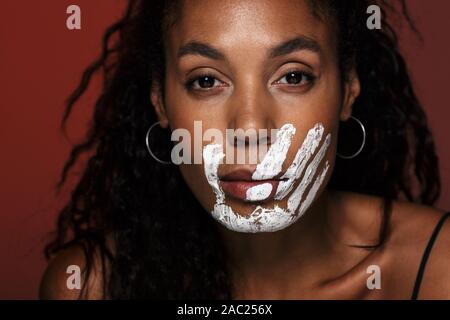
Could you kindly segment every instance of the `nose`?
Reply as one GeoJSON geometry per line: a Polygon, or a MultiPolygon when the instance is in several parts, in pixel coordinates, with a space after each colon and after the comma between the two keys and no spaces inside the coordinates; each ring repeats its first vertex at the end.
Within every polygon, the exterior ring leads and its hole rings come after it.
{"type": "Polygon", "coordinates": [[[246,82],[241,82],[241,85],[236,85],[230,100],[230,106],[228,116],[228,123],[227,128],[234,130],[234,135],[228,137],[228,143],[233,146],[250,146],[252,143],[269,145],[272,143],[271,134],[271,130],[276,128],[275,123],[276,110],[272,102],[271,96],[266,91],[263,85],[256,80],[248,78],[246,82]]]}

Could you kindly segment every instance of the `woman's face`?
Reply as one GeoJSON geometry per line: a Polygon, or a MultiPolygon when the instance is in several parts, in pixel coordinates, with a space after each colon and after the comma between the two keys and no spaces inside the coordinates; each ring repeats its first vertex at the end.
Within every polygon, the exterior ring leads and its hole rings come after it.
{"type": "MultiPolygon", "coordinates": [[[[172,130],[183,128],[189,131],[193,141],[208,129],[215,129],[223,134],[223,139],[201,140],[201,164],[180,164],[181,173],[194,194],[204,208],[229,229],[241,232],[265,232],[281,230],[291,224],[303,214],[326,186],[334,166],[339,120],[345,121],[349,118],[353,101],[359,93],[359,83],[356,75],[341,89],[335,29],[330,21],[324,22],[311,13],[307,1],[291,0],[250,0],[230,1],[187,0],[183,2],[179,15],[166,40],[166,67],[165,99],[163,104],[157,89],[152,89],[152,101],[163,126],[170,125],[172,130]],[[232,151],[236,155],[239,150],[245,154],[245,164],[223,157],[232,151]],[[250,163],[250,153],[265,146],[267,153],[263,152],[257,162],[250,163]],[[258,135],[254,141],[241,132],[256,133],[261,129],[268,129],[268,135],[258,135]],[[236,138],[227,138],[226,129],[244,130],[236,133],[236,138]],[[201,121],[202,132],[194,131],[194,121],[201,121]],[[278,134],[270,136],[270,129],[278,129],[278,134]]],[[[194,163],[195,145],[192,141],[191,156],[194,163]]]]}

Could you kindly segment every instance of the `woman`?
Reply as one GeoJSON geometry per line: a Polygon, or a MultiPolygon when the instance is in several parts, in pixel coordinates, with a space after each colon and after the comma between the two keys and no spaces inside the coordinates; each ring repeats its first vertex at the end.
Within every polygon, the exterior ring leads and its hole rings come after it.
{"type": "MultiPolygon", "coordinates": [[[[432,207],[440,193],[438,160],[423,110],[414,93],[403,59],[398,50],[396,35],[383,18],[381,30],[367,28],[367,8],[373,3],[390,12],[395,9],[383,1],[321,1],[299,0],[265,1],[195,1],[130,1],[126,15],[105,33],[102,56],[86,70],[81,84],[70,98],[63,125],[95,72],[103,70],[105,87],[95,106],[92,126],[85,142],[75,147],[62,173],[61,187],[69,170],[83,152],[94,151],[68,205],[60,213],[56,238],[46,249],[47,256],[54,255],[41,283],[41,297],[53,299],[80,298],[298,299],[450,299],[449,249],[450,229],[446,213],[432,207]],[[225,136],[226,129],[242,130],[230,139],[213,135],[182,151],[183,163],[175,165],[171,132],[183,132],[197,140],[199,121],[203,134],[208,128],[225,136]],[[67,266],[78,265],[83,271],[82,290],[71,290],[67,285],[67,266]],[[255,163],[248,160],[255,147],[268,147],[255,163]],[[244,150],[243,164],[224,156],[244,150]],[[241,133],[276,129],[274,134],[252,136],[241,133]]],[[[404,3],[399,3],[405,17],[411,23],[404,3]]]]}

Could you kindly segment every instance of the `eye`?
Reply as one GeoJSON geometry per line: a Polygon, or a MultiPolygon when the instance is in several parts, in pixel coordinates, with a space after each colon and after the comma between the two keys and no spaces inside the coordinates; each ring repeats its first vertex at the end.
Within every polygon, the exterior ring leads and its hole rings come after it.
{"type": "Polygon", "coordinates": [[[190,79],[186,82],[186,86],[188,89],[199,90],[208,90],[213,88],[219,86],[223,85],[224,83],[216,78],[212,75],[211,75],[205,74],[207,75],[201,75],[201,76],[190,79]]]}
{"type": "Polygon", "coordinates": [[[312,75],[303,71],[290,71],[281,78],[274,83],[277,84],[284,84],[292,86],[298,86],[305,85],[314,81],[315,77],[312,75]]]}

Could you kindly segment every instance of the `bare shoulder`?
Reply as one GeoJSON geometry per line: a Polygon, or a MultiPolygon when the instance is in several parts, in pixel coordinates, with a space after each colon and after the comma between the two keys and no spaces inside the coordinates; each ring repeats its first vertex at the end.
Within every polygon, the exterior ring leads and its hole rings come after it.
{"type": "MultiPolygon", "coordinates": [[[[428,241],[431,235],[441,218],[445,215],[446,211],[424,205],[399,200],[393,202],[392,215],[390,221],[392,230],[394,231],[391,236],[393,242],[401,243],[404,242],[419,244],[424,240],[428,241]]],[[[444,223],[440,232],[444,233],[450,226],[449,224],[444,223]]]]}
{"type": "MultiPolygon", "coordinates": [[[[424,253],[433,233],[446,212],[436,208],[400,200],[393,201],[391,213],[387,222],[387,231],[381,245],[372,253],[367,261],[380,267],[382,272],[382,289],[377,296],[386,299],[407,299],[411,297],[417,276],[424,253]]],[[[333,196],[338,200],[339,212],[338,219],[345,219],[344,232],[347,243],[360,243],[375,244],[379,243],[380,230],[383,219],[383,199],[375,196],[348,192],[338,192],[333,196]]],[[[447,218],[442,225],[432,247],[425,267],[418,298],[423,299],[450,299],[450,218],[447,218]]]]}
{"type": "Polygon", "coordinates": [[[429,254],[425,267],[419,293],[419,299],[450,299],[450,218],[442,220],[446,212],[442,210],[427,206],[403,201],[396,201],[393,206],[391,222],[391,233],[389,241],[389,245],[395,254],[402,259],[397,259],[404,270],[408,270],[413,273],[415,283],[420,265],[424,257],[425,251],[428,245],[433,245],[429,249],[429,254]],[[437,232],[434,241],[431,241],[435,232],[437,232]]]}
{"type": "Polygon", "coordinates": [[[39,295],[40,299],[61,300],[90,299],[103,299],[103,264],[101,259],[99,250],[95,251],[93,256],[91,270],[88,276],[86,272],[87,260],[85,252],[81,244],[76,244],[60,251],[51,259],[42,277],[39,290],[39,295]],[[83,286],[86,288],[82,291],[83,286]]]}

